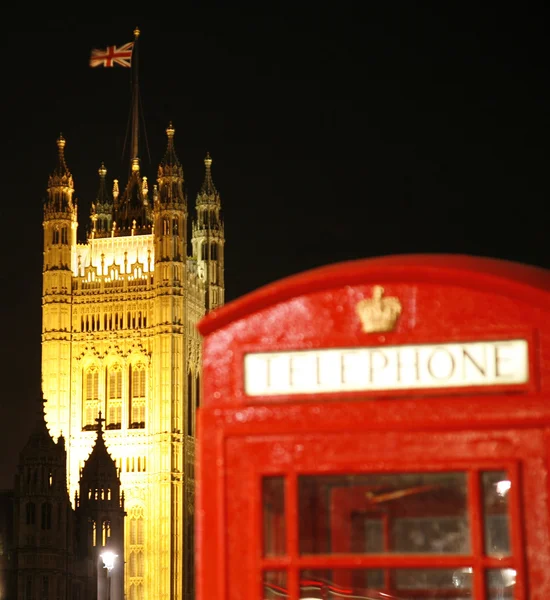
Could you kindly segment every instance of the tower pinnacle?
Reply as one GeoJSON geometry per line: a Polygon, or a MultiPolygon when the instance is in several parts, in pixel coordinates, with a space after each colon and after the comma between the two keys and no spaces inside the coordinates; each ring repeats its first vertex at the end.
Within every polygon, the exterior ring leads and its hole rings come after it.
{"type": "Polygon", "coordinates": [[[211,171],[212,159],[208,151],[204,160],[205,168],[205,178],[202,185],[201,189],[201,193],[210,196],[217,196],[217,191],[213,182],[211,171]]]}
{"type": "Polygon", "coordinates": [[[48,183],[48,199],[46,203],[45,210],[46,214],[70,213],[74,212],[75,206],[73,206],[72,197],[74,190],[73,179],[65,161],[65,152],[66,140],[61,134],[57,140],[58,153],[57,164],[49,178],[48,183]]]}
{"type": "Polygon", "coordinates": [[[65,138],[60,134],[56,142],[58,149],[58,161],[53,173],[50,178],[50,186],[56,185],[67,184],[72,187],[72,179],[71,174],[66,164],[64,152],[66,144],[65,138]]]}

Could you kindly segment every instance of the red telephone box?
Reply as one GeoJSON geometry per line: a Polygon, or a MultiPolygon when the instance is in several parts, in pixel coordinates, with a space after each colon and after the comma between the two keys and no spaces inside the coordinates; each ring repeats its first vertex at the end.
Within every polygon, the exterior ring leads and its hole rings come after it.
{"type": "Polygon", "coordinates": [[[348,262],[313,270],[266,286],[208,315],[198,326],[203,337],[203,401],[199,412],[197,502],[197,587],[199,600],[406,599],[547,600],[550,596],[550,522],[549,507],[550,429],[550,271],[503,261],[461,256],[409,255],[348,262]]]}

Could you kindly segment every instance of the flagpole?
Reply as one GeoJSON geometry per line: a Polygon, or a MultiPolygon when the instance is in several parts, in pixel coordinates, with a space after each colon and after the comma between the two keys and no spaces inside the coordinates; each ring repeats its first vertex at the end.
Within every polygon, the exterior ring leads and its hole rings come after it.
{"type": "Polygon", "coordinates": [[[132,153],[131,159],[132,165],[135,160],[139,158],[138,154],[139,150],[138,146],[139,128],[139,115],[138,117],[139,105],[138,68],[138,39],[140,34],[140,30],[137,26],[134,31],[134,38],[135,40],[132,52],[132,58],[131,62],[132,68],[133,95],[132,118],[132,153]]]}

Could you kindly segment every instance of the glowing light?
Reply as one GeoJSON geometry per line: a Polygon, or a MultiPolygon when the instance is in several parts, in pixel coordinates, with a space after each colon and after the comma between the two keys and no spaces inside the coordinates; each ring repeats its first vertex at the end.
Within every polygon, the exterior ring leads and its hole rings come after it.
{"type": "Polygon", "coordinates": [[[111,572],[115,565],[116,559],[118,555],[110,551],[105,551],[100,555],[103,561],[105,567],[109,573],[111,572]]]}
{"type": "Polygon", "coordinates": [[[508,568],[506,569],[502,569],[501,573],[502,575],[503,583],[505,587],[509,587],[515,585],[516,581],[516,575],[517,573],[515,569],[508,568]]]}
{"type": "Polygon", "coordinates": [[[496,491],[498,495],[503,497],[507,494],[511,487],[511,481],[507,480],[501,480],[496,483],[496,491]]]}

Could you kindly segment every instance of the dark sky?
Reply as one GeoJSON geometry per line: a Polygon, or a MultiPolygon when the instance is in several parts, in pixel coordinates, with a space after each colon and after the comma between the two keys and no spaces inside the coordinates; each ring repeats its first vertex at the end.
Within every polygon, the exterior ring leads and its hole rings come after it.
{"type": "Polygon", "coordinates": [[[40,385],[42,206],[48,178],[56,163],[56,139],[61,132],[67,141],[66,160],[74,178],[79,207],[80,239],[84,238],[89,206],[97,190],[97,169],[104,160],[109,176],[125,180],[127,165],[122,158],[130,107],[130,69],[92,69],[87,65],[91,49],[132,42],[134,26],[140,26],[139,71],[146,134],[141,137],[142,172],[153,182],[165,145],[165,127],[173,120],[178,155],[184,167],[189,201],[193,204],[202,179],[205,152],[212,154],[214,180],[221,194],[226,232],[226,285],[228,301],[282,277],[321,265],[348,259],[397,253],[446,252],[493,256],[550,268],[549,219],[549,65],[543,4],[478,7],[468,3],[437,2],[329,3],[286,2],[253,4],[210,1],[178,5],[174,13],[161,9],[157,18],[139,16],[15,17],[3,23],[2,116],[2,278],[0,442],[0,487],[10,486],[17,454],[29,430],[29,414],[40,385]]]}

